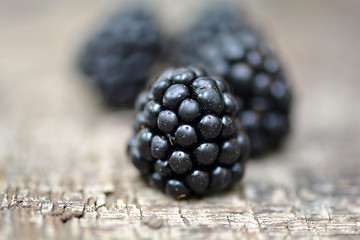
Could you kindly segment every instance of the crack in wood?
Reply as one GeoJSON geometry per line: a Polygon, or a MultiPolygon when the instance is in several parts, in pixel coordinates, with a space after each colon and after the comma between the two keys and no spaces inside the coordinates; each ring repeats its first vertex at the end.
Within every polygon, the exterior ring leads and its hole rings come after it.
{"type": "Polygon", "coordinates": [[[181,207],[179,207],[179,212],[178,212],[180,216],[183,221],[183,222],[186,226],[190,226],[191,225],[189,221],[182,213],[181,207]]]}

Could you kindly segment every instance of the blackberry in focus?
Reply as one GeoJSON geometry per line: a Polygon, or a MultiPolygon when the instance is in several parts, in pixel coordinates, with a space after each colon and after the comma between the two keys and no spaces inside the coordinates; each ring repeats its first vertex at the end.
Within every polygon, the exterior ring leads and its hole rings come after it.
{"type": "Polygon", "coordinates": [[[236,100],[228,90],[227,84],[219,79],[210,78],[204,70],[194,67],[171,69],[161,74],[147,91],[140,94],[136,102],[136,114],[134,128],[134,134],[128,142],[127,152],[133,164],[140,172],[143,178],[151,185],[155,187],[177,199],[186,198],[193,195],[204,195],[225,189],[239,181],[242,177],[244,172],[244,165],[248,157],[250,149],[249,141],[237,118],[238,104],[236,100]]]}
{"type": "Polygon", "coordinates": [[[214,9],[194,24],[193,28],[182,37],[177,37],[177,41],[170,57],[170,61],[175,65],[182,65],[195,64],[204,68],[212,75],[220,76],[229,83],[235,96],[239,99],[239,117],[245,128],[251,142],[251,155],[256,156],[277,148],[281,145],[290,130],[290,121],[289,117],[291,109],[292,95],[288,79],[279,61],[268,42],[257,33],[243,18],[239,18],[233,8],[227,7],[214,9]]]}
{"type": "Polygon", "coordinates": [[[121,107],[132,106],[137,96],[143,89],[152,66],[160,52],[160,41],[159,30],[153,21],[150,12],[146,9],[138,7],[128,9],[127,11],[112,18],[96,35],[92,37],[83,50],[80,59],[80,67],[83,73],[98,86],[102,95],[107,102],[112,105],[121,107]]]}

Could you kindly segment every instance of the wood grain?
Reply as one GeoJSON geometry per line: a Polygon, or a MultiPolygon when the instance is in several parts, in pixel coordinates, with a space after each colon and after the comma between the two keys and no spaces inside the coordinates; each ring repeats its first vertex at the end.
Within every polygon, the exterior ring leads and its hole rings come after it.
{"type": "MultiPolygon", "coordinates": [[[[261,24],[273,40],[293,77],[293,84],[296,91],[296,108],[293,116],[295,130],[284,149],[249,163],[244,181],[232,189],[217,195],[186,201],[176,201],[148,187],[141,181],[125,155],[125,142],[131,131],[132,111],[114,111],[104,108],[95,91],[85,84],[73,66],[77,50],[96,21],[120,4],[114,1],[29,1],[2,1],[0,10],[0,239],[237,239],[326,238],[353,239],[360,238],[360,110],[359,105],[360,73],[359,68],[360,56],[358,46],[360,39],[360,4],[354,0],[290,1],[281,0],[263,1],[244,1],[254,19],[261,24]]],[[[171,31],[176,26],[183,27],[190,22],[189,1],[182,1],[175,10],[173,1],[153,1],[162,22],[174,22],[163,26],[171,31]]],[[[205,1],[197,1],[192,11],[200,8],[205,1]]]]}

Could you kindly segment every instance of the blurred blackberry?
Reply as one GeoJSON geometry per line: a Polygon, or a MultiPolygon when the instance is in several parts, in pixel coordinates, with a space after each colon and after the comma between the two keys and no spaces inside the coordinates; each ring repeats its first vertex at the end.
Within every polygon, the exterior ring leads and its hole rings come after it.
{"type": "Polygon", "coordinates": [[[205,12],[199,16],[188,32],[182,33],[170,39],[167,45],[166,44],[165,58],[169,59],[172,64],[180,65],[192,63],[194,64],[198,64],[200,59],[196,55],[197,47],[207,42],[215,36],[220,35],[225,32],[234,32],[244,28],[247,24],[246,19],[238,14],[234,7],[222,4],[213,6],[205,10],[205,12]]]}
{"type": "Polygon", "coordinates": [[[137,114],[135,119],[134,134],[128,142],[127,152],[132,162],[149,184],[178,199],[187,197],[191,195],[201,195],[222,190],[234,184],[242,178],[244,171],[244,164],[248,156],[250,148],[248,138],[241,128],[237,120],[238,104],[236,100],[229,91],[227,84],[221,80],[208,77],[207,73],[199,68],[188,67],[186,68],[170,69],[161,74],[148,90],[141,94],[136,103],[137,114]]]}
{"type": "Polygon", "coordinates": [[[97,85],[106,101],[111,104],[119,106],[131,106],[138,94],[143,88],[152,66],[160,51],[160,39],[158,27],[154,23],[149,11],[139,7],[129,9],[125,12],[112,18],[109,22],[104,25],[96,35],[92,37],[85,47],[80,57],[80,69],[97,85]]]}
{"type": "Polygon", "coordinates": [[[223,8],[216,14],[220,10],[215,10],[198,21],[193,28],[176,43],[170,60],[174,65],[195,64],[203,67],[211,74],[224,78],[230,85],[234,93],[240,100],[239,118],[243,123],[251,142],[251,155],[258,155],[280,146],[291,129],[289,117],[291,106],[291,92],[289,83],[281,65],[268,42],[257,34],[244,20],[237,17],[234,11],[229,8],[223,8]],[[215,16],[227,16],[221,18],[215,16]]]}

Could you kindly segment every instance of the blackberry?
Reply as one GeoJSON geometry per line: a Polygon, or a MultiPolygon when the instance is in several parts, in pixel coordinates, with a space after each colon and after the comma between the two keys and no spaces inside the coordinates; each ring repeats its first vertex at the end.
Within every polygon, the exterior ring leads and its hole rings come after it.
{"type": "Polygon", "coordinates": [[[131,106],[139,92],[143,89],[152,66],[160,51],[160,41],[159,30],[152,20],[150,12],[142,8],[138,7],[136,8],[131,8],[125,12],[114,17],[102,27],[98,33],[92,37],[83,50],[80,59],[80,67],[83,73],[97,85],[105,100],[109,103],[116,106],[131,106]]]}
{"type": "Polygon", "coordinates": [[[202,195],[222,190],[238,182],[242,177],[245,163],[250,151],[249,141],[236,118],[238,107],[237,102],[231,93],[227,92],[229,86],[221,80],[212,78],[202,69],[193,67],[188,67],[168,70],[157,78],[155,83],[146,91],[139,95],[136,105],[136,115],[134,127],[134,134],[128,142],[127,152],[132,162],[149,184],[178,199],[188,197],[192,195],[202,195]]]}
{"type": "MultiPolygon", "coordinates": [[[[243,19],[238,18],[233,9],[227,7],[213,10],[195,23],[192,29],[182,37],[177,37],[178,41],[170,59],[174,65],[181,65],[194,64],[204,67],[210,74],[219,76],[228,82],[239,101],[239,112],[238,116],[243,123],[251,142],[251,155],[258,155],[279,147],[290,131],[290,121],[289,117],[291,108],[292,94],[286,74],[269,43],[262,37],[243,19]]],[[[228,126],[224,133],[232,131],[231,123],[226,123],[226,118],[222,120],[223,126],[228,126]]],[[[230,101],[235,102],[233,98],[225,98],[230,108],[230,101]]]]}

